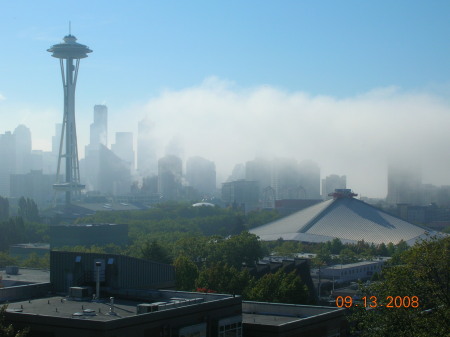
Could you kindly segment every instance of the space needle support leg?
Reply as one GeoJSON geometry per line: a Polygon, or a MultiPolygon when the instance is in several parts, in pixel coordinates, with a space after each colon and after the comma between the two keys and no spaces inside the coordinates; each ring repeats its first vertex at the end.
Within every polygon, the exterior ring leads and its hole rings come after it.
{"type": "MultiPolygon", "coordinates": [[[[60,173],[61,163],[63,144],[65,132],[65,126],[67,122],[66,105],[64,101],[64,107],[63,120],[61,134],[59,148],[58,159],[57,172],[56,179],[56,183],[60,183],[59,176],[60,178],[60,173]]],[[[63,59],[60,59],[60,63],[62,79],[63,85],[64,97],[66,97],[67,88],[65,79],[64,70],[64,66],[63,59]]]]}
{"type": "MultiPolygon", "coordinates": [[[[72,161],[72,166],[73,171],[72,174],[72,180],[77,186],[80,182],[79,163],[78,153],[77,140],[77,135],[75,119],[75,113],[73,113],[73,141],[72,156],[73,154],[72,161]]],[[[78,74],[80,59],[76,59],[76,64],[74,69],[73,86],[73,112],[75,112],[75,92],[78,74]]],[[[74,193],[78,196],[81,192],[77,189],[74,193]]]]}
{"type": "MultiPolygon", "coordinates": [[[[73,59],[69,57],[66,61],[66,83],[65,106],[65,113],[67,113],[66,124],[66,182],[71,186],[73,181],[72,172],[73,152],[72,154],[73,144],[73,120],[74,108],[73,103],[74,99],[73,86],[73,59]]],[[[66,205],[71,204],[71,191],[69,190],[65,192],[66,205]]]]}

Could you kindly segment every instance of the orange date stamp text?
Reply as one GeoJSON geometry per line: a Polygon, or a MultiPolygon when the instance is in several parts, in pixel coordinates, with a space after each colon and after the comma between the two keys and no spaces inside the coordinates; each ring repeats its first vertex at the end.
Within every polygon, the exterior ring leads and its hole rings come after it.
{"type": "Polygon", "coordinates": [[[419,300],[418,296],[387,296],[384,301],[380,301],[376,296],[366,296],[362,297],[360,301],[356,301],[350,296],[337,296],[335,302],[336,306],[340,308],[344,307],[347,308],[355,307],[376,308],[380,307],[393,308],[419,308],[419,300]]]}

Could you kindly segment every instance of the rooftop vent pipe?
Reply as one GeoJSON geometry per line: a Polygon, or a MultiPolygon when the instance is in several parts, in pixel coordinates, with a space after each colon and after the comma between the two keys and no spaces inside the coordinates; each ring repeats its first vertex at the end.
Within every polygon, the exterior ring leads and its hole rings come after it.
{"type": "Polygon", "coordinates": [[[114,297],[110,297],[110,310],[108,314],[111,315],[116,315],[115,311],[114,310],[114,297]]]}
{"type": "Polygon", "coordinates": [[[100,298],[100,274],[101,262],[97,261],[99,262],[95,262],[96,268],[96,299],[99,300],[100,298]]]}

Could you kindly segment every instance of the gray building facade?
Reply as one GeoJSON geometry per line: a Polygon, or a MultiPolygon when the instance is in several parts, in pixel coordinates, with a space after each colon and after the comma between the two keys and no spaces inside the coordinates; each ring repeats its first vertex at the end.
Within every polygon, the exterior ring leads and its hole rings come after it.
{"type": "Polygon", "coordinates": [[[99,246],[106,245],[111,243],[120,246],[128,244],[128,224],[72,224],[70,225],[54,225],[50,226],[50,245],[52,249],[54,248],[68,246],[90,246],[95,245],[99,246]]]}

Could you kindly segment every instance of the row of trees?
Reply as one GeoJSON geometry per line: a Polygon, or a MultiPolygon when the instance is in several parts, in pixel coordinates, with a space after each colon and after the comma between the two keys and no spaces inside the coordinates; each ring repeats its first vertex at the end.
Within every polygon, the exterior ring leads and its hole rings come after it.
{"type": "Polygon", "coordinates": [[[176,257],[173,262],[177,277],[177,289],[190,291],[195,290],[199,291],[237,294],[248,300],[293,303],[309,303],[309,293],[304,281],[293,271],[289,274],[282,268],[275,273],[263,275],[260,279],[250,275],[247,266],[251,267],[267,253],[256,235],[244,231],[240,234],[226,238],[216,236],[208,237],[186,238],[180,240],[175,244],[173,253],[176,257]]]}
{"type": "Polygon", "coordinates": [[[7,198],[0,197],[0,251],[7,251],[12,244],[27,242],[39,242],[48,241],[48,233],[47,226],[39,223],[40,220],[37,205],[32,199],[21,197],[18,202],[18,208],[17,212],[18,216],[12,217],[10,215],[10,206],[7,198]]]}
{"type": "Polygon", "coordinates": [[[290,257],[294,257],[298,252],[309,253],[313,253],[317,255],[313,262],[318,265],[327,265],[339,263],[353,263],[362,260],[370,260],[377,256],[392,257],[394,258],[409,248],[405,241],[401,241],[395,245],[392,243],[387,244],[382,243],[378,245],[368,243],[361,241],[355,244],[343,244],[340,239],[336,238],[331,241],[325,243],[313,244],[309,244],[293,241],[285,241],[281,239],[266,244],[268,250],[277,255],[290,257]]]}
{"type": "Polygon", "coordinates": [[[192,236],[180,239],[174,242],[164,243],[159,242],[148,237],[144,237],[130,245],[126,247],[122,247],[112,244],[104,246],[94,246],[88,247],[78,246],[57,248],[58,250],[88,252],[119,254],[170,264],[179,256],[184,255],[190,260],[199,265],[211,265],[219,263],[225,263],[236,268],[240,268],[243,263],[252,265],[266,254],[257,236],[245,231],[238,235],[231,236],[227,238],[218,235],[212,236],[192,236]]]}
{"type": "Polygon", "coordinates": [[[197,265],[184,256],[179,256],[174,262],[177,278],[177,289],[190,291],[194,290],[206,292],[214,292],[236,294],[241,295],[245,300],[264,301],[282,303],[288,303],[305,304],[310,302],[308,289],[303,281],[294,271],[287,273],[284,269],[280,269],[276,272],[267,274],[258,279],[250,275],[247,269],[238,269],[223,263],[219,263],[198,269],[197,265]]]}
{"type": "Polygon", "coordinates": [[[28,242],[48,242],[49,239],[48,234],[48,228],[46,225],[37,223],[31,223],[26,221],[21,217],[14,217],[0,222],[0,251],[7,251],[10,245],[19,243],[28,242]]]}
{"type": "Polygon", "coordinates": [[[49,269],[50,263],[50,257],[48,253],[41,257],[34,253],[30,254],[27,258],[23,259],[19,259],[15,257],[10,256],[7,252],[0,252],[0,268],[7,266],[13,265],[17,265],[22,267],[35,268],[45,269],[49,269]]]}
{"type": "MultiPolygon", "coordinates": [[[[40,220],[38,208],[34,200],[29,198],[21,197],[18,202],[17,214],[25,220],[33,222],[39,222],[40,220]]],[[[8,198],[0,197],[0,221],[4,221],[10,219],[10,206],[8,198]]]]}
{"type": "Polygon", "coordinates": [[[204,235],[205,236],[218,235],[222,236],[235,235],[240,233],[244,230],[269,222],[279,217],[278,213],[274,211],[257,211],[245,214],[240,211],[215,207],[193,207],[188,204],[168,202],[156,206],[148,210],[130,211],[106,212],[98,212],[94,215],[87,217],[78,219],[76,223],[127,223],[129,226],[129,235],[130,241],[140,240],[144,237],[166,243],[172,241],[172,242],[184,237],[204,235]]]}

